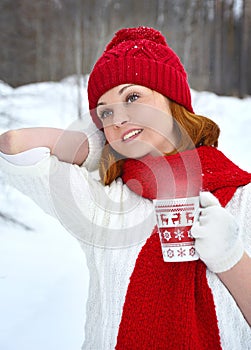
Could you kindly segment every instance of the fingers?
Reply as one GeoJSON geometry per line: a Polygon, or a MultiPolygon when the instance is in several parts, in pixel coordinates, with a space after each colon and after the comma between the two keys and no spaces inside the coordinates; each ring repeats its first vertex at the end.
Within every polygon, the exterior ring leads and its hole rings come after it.
{"type": "Polygon", "coordinates": [[[200,204],[202,208],[218,205],[216,206],[220,206],[220,204],[218,200],[212,193],[208,192],[200,192],[200,204]]]}
{"type": "Polygon", "coordinates": [[[191,229],[191,233],[194,238],[196,239],[204,236],[204,230],[202,229],[199,221],[198,221],[194,223],[191,229]]]}

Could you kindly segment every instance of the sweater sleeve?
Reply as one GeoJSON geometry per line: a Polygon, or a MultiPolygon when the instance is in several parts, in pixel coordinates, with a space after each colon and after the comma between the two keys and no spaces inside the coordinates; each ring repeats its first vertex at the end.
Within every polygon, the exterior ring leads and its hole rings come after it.
{"type": "MultiPolygon", "coordinates": [[[[208,270],[207,271],[207,277],[209,286],[211,289],[213,294],[221,340],[222,349],[250,349],[251,337],[250,327],[244,317],[234,299],[225,286],[220,280],[217,275],[208,270]]],[[[251,210],[251,184],[239,187],[236,191],[233,197],[226,207],[235,217],[238,223],[239,227],[240,238],[242,239],[245,249],[248,255],[251,256],[251,218],[250,214],[251,210]]]]}
{"type": "Polygon", "coordinates": [[[48,153],[43,159],[31,165],[26,165],[22,166],[11,163],[0,156],[0,169],[9,183],[23,193],[28,196],[47,213],[57,218],[61,223],[70,233],[83,242],[100,247],[113,248],[119,248],[136,244],[141,241],[145,240],[151,231],[155,223],[151,201],[144,199],[132,192],[122,182],[120,178],[109,186],[104,186],[96,179],[92,175],[86,168],[59,161],[55,156],[50,156],[48,153]]]}
{"type": "Polygon", "coordinates": [[[97,128],[94,123],[90,123],[89,125],[84,131],[88,139],[89,148],[89,152],[85,162],[81,165],[85,167],[90,171],[93,171],[97,169],[99,165],[99,162],[101,157],[103,146],[104,148],[105,140],[104,133],[97,128]]]}
{"type": "Polygon", "coordinates": [[[251,258],[251,214],[250,216],[251,210],[251,182],[248,185],[238,188],[229,206],[229,209],[235,217],[239,225],[240,237],[242,240],[247,253],[251,258]]]}

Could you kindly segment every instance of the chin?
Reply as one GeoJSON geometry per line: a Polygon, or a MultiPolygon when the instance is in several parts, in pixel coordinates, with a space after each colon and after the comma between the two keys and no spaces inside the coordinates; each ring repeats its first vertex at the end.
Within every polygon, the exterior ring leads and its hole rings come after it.
{"type": "Polygon", "coordinates": [[[122,156],[126,158],[139,159],[147,155],[152,153],[151,150],[147,150],[149,151],[144,151],[138,152],[140,151],[134,152],[136,151],[128,152],[119,152],[122,156]]]}

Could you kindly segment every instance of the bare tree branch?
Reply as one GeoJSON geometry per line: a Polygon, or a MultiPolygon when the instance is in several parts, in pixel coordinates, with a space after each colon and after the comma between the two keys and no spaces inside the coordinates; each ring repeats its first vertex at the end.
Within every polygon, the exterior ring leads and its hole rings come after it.
{"type": "Polygon", "coordinates": [[[16,225],[26,230],[27,231],[33,231],[33,229],[29,226],[25,224],[14,218],[8,214],[1,212],[0,213],[0,219],[1,219],[6,222],[16,225]]]}

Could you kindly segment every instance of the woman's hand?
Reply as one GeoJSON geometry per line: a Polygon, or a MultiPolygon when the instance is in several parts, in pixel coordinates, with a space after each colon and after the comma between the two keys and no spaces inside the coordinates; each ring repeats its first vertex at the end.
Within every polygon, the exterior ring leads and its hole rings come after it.
{"type": "Polygon", "coordinates": [[[1,135],[0,136],[0,151],[6,154],[15,154],[34,148],[42,146],[47,147],[51,150],[51,154],[55,155],[59,160],[74,164],[81,165],[85,160],[89,151],[88,141],[85,134],[83,132],[59,129],[55,128],[37,127],[39,128],[27,128],[15,130],[11,130],[1,135]]]}
{"type": "Polygon", "coordinates": [[[201,259],[212,272],[219,273],[230,269],[241,259],[244,253],[244,249],[241,241],[238,236],[238,226],[234,218],[225,208],[221,207],[218,199],[209,192],[201,192],[200,197],[201,213],[197,222],[193,225],[191,233],[196,240],[195,243],[195,247],[201,259]]]}

